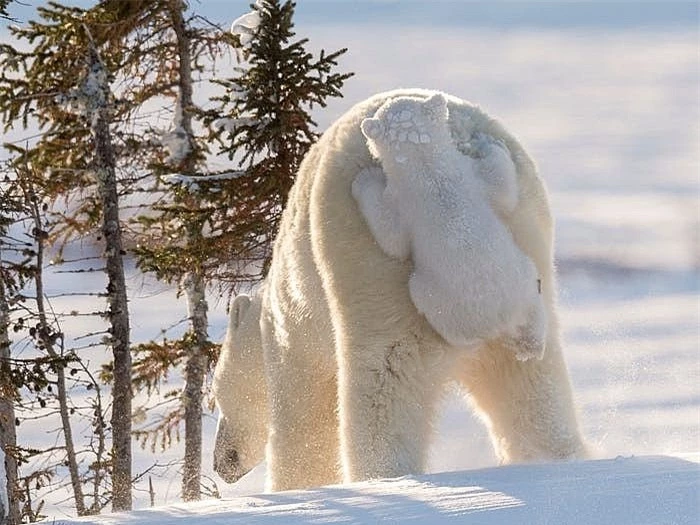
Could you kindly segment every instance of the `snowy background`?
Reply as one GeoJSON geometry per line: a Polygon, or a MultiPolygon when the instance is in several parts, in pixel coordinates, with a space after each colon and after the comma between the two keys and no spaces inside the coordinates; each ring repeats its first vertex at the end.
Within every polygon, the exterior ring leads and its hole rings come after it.
{"type": "MultiPolygon", "coordinates": [[[[356,73],[343,90],[345,97],[314,113],[322,129],[355,103],[376,92],[401,87],[436,88],[472,101],[503,121],[530,151],[547,183],[557,224],[556,246],[565,355],[570,368],[583,431],[600,458],[700,452],[700,99],[698,4],[693,2],[483,2],[324,2],[300,0],[295,24],[299,36],[310,37],[313,48],[349,48],[339,67],[356,73]]],[[[456,393],[448,397],[432,453],[431,472],[455,471],[496,465],[485,431],[456,393]]],[[[135,273],[131,280],[134,341],[157,337],[164,320],[184,317],[186,306],[160,285],[145,285],[135,273]]],[[[227,486],[210,471],[215,418],[205,420],[205,468],[225,497],[261,493],[265,466],[260,466],[234,486],[227,486]]],[[[228,23],[248,10],[247,2],[205,0],[194,7],[217,22],[228,23]]],[[[179,500],[180,477],[154,478],[157,505],[179,500]]],[[[210,336],[220,341],[224,333],[225,303],[212,304],[210,336]]],[[[22,427],[20,432],[52,442],[57,434],[46,434],[46,421],[22,427]]],[[[49,509],[56,517],[66,516],[63,495],[52,494],[49,509]]],[[[83,278],[54,282],[55,291],[90,285],[83,278]]],[[[694,487],[683,501],[686,509],[698,509],[697,470],[694,487]]],[[[135,470],[151,465],[154,455],[137,449],[135,470]]],[[[138,508],[149,504],[145,485],[135,495],[138,508]]],[[[176,448],[158,458],[163,464],[182,455],[176,448]]],[[[668,463],[646,463],[649,472],[664,470],[668,463]]],[[[645,487],[629,486],[641,497],[645,487]]]]}

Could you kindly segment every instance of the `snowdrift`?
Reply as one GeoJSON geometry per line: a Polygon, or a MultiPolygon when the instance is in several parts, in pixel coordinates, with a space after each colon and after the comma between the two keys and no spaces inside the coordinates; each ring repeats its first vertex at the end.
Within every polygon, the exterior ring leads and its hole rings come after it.
{"type": "Polygon", "coordinates": [[[55,520],[56,525],[86,524],[103,525],[148,525],[317,524],[334,523],[367,524],[380,522],[433,524],[452,523],[485,525],[522,524],[593,525],[597,524],[634,525],[671,525],[698,524],[700,519],[700,464],[695,463],[700,457],[647,456],[568,463],[512,466],[365,482],[300,491],[292,491],[171,506],[69,521],[55,520]]]}

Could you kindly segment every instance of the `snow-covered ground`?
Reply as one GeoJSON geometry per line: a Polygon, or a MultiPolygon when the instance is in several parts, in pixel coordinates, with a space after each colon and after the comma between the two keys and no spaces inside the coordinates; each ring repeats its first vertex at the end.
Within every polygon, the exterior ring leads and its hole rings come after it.
{"type": "MultiPolygon", "coordinates": [[[[663,25],[649,16],[643,24],[570,25],[486,27],[395,16],[392,21],[356,16],[335,24],[315,23],[312,16],[297,31],[328,51],[346,45],[350,52],[340,60],[342,69],[357,72],[344,89],[345,97],[316,114],[323,128],[354,103],[377,91],[413,86],[441,89],[475,102],[503,120],[535,157],[551,192],[551,202],[557,221],[557,252],[563,337],[583,431],[600,458],[637,457],[567,465],[496,468],[486,432],[456,392],[447,397],[433,450],[429,476],[263,496],[264,465],[229,487],[210,470],[215,418],[205,419],[205,470],[225,498],[242,498],[138,511],[130,516],[106,516],[98,523],[196,524],[199,516],[208,523],[372,523],[376,521],[434,523],[612,523],[687,524],[700,522],[700,472],[694,462],[669,456],[700,451],[700,100],[700,72],[697,17],[685,24],[663,25]]],[[[134,277],[133,326],[136,341],[158,336],[164,321],[184,316],[185,305],[172,300],[173,294],[157,287],[139,290],[140,280],[134,277]]],[[[153,476],[157,505],[172,504],[179,500],[179,477],[172,470],[164,477],[153,476]]],[[[20,436],[55,440],[44,421],[20,427],[20,436]]],[[[211,337],[223,337],[225,304],[217,303],[212,312],[211,337]]],[[[59,520],[70,515],[61,495],[49,494],[47,510],[59,520]]],[[[154,454],[135,448],[136,470],[150,466],[154,454]]],[[[137,509],[149,505],[145,479],[135,495],[137,509]]],[[[181,449],[156,455],[161,464],[181,456],[181,449]]],[[[74,287],[64,280],[57,288],[74,287]]]]}
{"type": "Polygon", "coordinates": [[[568,464],[505,467],[364,482],[300,491],[255,495],[227,500],[214,500],[191,504],[178,504],[167,507],[72,521],[57,521],[56,525],[86,524],[103,525],[234,525],[279,525],[340,523],[351,524],[399,524],[410,523],[435,525],[445,523],[492,525],[512,524],[543,525],[595,525],[600,524],[633,525],[649,524],[670,525],[698,523],[698,487],[699,465],[680,458],[659,456],[636,458],[620,458],[568,464]]]}

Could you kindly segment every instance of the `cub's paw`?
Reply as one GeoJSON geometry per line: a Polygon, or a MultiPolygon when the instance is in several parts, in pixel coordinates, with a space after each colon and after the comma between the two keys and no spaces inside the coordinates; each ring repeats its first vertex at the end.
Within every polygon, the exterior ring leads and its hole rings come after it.
{"type": "Polygon", "coordinates": [[[518,361],[526,361],[532,359],[542,359],[545,351],[545,343],[544,339],[533,333],[529,326],[523,326],[518,329],[516,334],[506,334],[501,339],[501,344],[513,353],[518,361]]]}

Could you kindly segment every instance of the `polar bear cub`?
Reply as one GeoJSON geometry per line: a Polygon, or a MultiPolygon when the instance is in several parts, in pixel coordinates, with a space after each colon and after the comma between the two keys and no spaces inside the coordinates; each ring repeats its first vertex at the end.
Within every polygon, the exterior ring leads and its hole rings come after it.
{"type": "Polygon", "coordinates": [[[515,167],[505,146],[484,134],[473,137],[474,159],[456,150],[450,135],[447,101],[441,93],[428,98],[398,97],[383,104],[373,117],[362,120],[361,128],[373,155],[380,161],[382,168],[367,168],[353,180],[352,192],[374,238],[385,253],[401,260],[411,258],[414,266],[409,282],[410,295],[414,304],[438,333],[451,345],[467,348],[498,337],[522,360],[543,356],[546,334],[546,315],[535,265],[515,244],[510,232],[498,216],[507,217],[517,204],[518,193],[515,167]]]}

